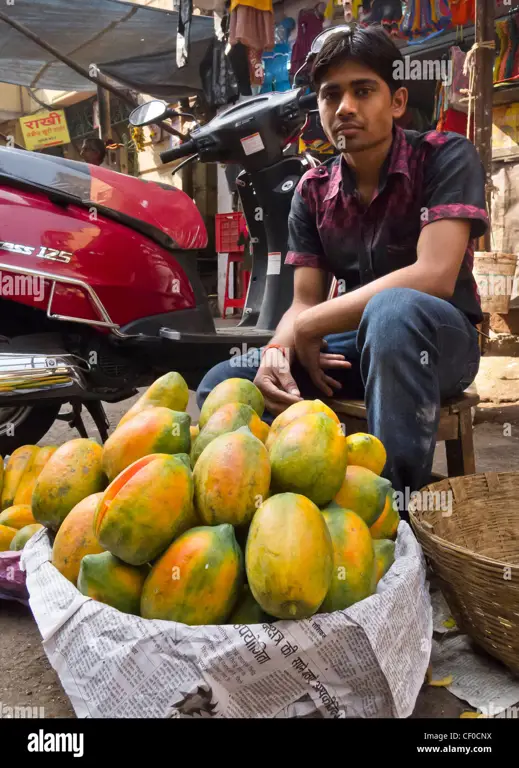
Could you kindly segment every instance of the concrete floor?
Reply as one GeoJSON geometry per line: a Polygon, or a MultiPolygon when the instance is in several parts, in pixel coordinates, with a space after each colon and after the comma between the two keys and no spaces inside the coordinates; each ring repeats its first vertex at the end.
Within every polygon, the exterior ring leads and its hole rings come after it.
{"type": "MultiPolygon", "coordinates": [[[[58,677],[50,666],[41,645],[39,632],[29,609],[19,604],[0,600],[0,703],[5,706],[32,706],[45,707],[45,717],[75,717],[72,707],[60,684],[58,677]]],[[[503,407],[491,423],[476,423],[483,416],[476,414],[475,440],[477,472],[493,470],[505,471],[519,468],[519,415],[516,411],[503,407]]],[[[446,690],[424,686],[417,701],[413,718],[457,718],[468,706],[457,699],[446,690]]],[[[58,421],[40,444],[59,444],[78,435],[66,424],[58,421]]],[[[106,408],[112,426],[116,425],[121,416],[133,404],[132,400],[106,408]]],[[[446,470],[443,447],[439,444],[436,454],[434,471],[444,474],[446,470]]],[[[195,423],[199,415],[193,394],[188,409],[195,423]]],[[[96,437],[95,428],[88,416],[84,418],[90,436],[96,437]]]]}

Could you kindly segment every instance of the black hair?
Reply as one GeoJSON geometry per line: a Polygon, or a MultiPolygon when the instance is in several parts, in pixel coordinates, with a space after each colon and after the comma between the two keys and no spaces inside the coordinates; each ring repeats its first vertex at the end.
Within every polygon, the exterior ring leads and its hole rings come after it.
{"type": "Polygon", "coordinates": [[[101,138],[95,137],[90,137],[85,139],[83,143],[82,148],[88,148],[100,154],[101,156],[101,163],[104,159],[106,154],[106,149],[105,144],[101,138]]]}
{"type": "Polygon", "coordinates": [[[321,83],[327,71],[348,61],[353,60],[365,66],[373,71],[386,82],[392,94],[403,85],[402,81],[394,77],[396,62],[403,62],[402,54],[392,39],[381,25],[374,25],[366,28],[357,27],[351,32],[340,32],[330,35],[313,61],[311,72],[311,78],[314,89],[318,92],[321,83]]]}

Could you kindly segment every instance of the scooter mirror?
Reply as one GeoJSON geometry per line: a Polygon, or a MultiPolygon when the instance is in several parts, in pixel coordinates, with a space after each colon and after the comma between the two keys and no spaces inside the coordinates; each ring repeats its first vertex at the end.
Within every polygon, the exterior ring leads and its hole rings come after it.
{"type": "Polygon", "coordinates": [[[168,108],[167,104],[159,100],[153,100],[142,105],[133,110],[128,118],[131,125],[139,127],[151,124],[168,116],[171,112],[168,108]]]}

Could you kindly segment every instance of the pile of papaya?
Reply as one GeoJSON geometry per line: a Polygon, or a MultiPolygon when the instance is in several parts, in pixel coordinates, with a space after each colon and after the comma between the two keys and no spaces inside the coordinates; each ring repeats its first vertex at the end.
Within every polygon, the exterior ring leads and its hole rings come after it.
{"type": "Polygon", "coordinates": [[[274,419],[270,427],[262,420],[265,406],[262,394],[252,382],[237,377],[220,383],[206,398],[196,427],[186,412],[189,396],[188,386],[181,375],[173,371],[156,380],[123,417],[103,446],[91,439],[75,438],[58,447],[22,446],[7,459],[1,478],[0,549],[20,549],[44,525],[51,535],[53,566],[86,596],[126,613],[190,625],[253,623],[283,619],[303,619],[319,613],[343,610],[371,596],[395,560],[395,540],[400,519],[390,482],[381,476],[387,459],[384,445],[373,435],[361,433],[346,435],[337,415],[321,400],[300,400],[274,419]]]}

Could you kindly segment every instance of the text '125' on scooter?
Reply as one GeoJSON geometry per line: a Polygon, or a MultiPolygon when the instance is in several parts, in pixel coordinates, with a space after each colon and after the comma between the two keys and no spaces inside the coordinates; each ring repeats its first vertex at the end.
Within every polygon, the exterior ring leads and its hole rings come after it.
{"type": "MultiPolygon", "coordinates": [[[[126,399],[167,371],[178,371],[194,389],[210,366],[228,358],[236,346],[259,347],[267,343],[292,299],[292,269],[284,266],[289,211],[295,187],[313,159],[283,154],[285,149],[302,132],[309,111],[316,108],[315,95],[304,96],[301,89],[252,97],[227,109],[204,126],[196,128],[185,143],[160,155],[164,163],[188,156],[194,161],[239,164],[243,169],[237,180],[247,224],[256,222],[255,212],[261,208],[264,234],[255,254],[242,321],[236,327],[216,328],[196,266],[196,253],[207,246],[207,234],[202,216],[191,199],[181,191],[80,162],[9,148],[0,148],[0,455],[7,455],[20,445],[37,443],[53,424],[63,404],[71,403],[73,424],[86,437],[80,414],[83,405],[90,411],[104,441],[108,425],[102,404],[126,399]]],[[[153,101],[136,108],[130,118],[132,125],[144,125],[174,115],[163,102],[153,101]]]]}

